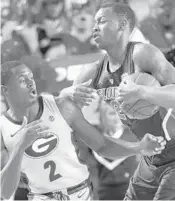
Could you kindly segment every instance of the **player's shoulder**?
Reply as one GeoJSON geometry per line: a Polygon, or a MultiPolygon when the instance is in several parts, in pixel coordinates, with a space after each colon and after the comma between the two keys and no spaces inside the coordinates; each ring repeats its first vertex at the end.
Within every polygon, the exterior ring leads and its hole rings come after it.
{"type": "Polygon", "coordinates": [[[4,120],[5,122],[5,113],[7,112],[4,112],[0,115],[0,119],[1,125],[2,127],[4,120]]]}
{"type": "Polygon", "coordinates": [[[151,44],[143,43],[139,43],[135,45],[133,52],[133,59],[134,63],[139,65],[140,67],[148,65],[148,64],[155,63],[155,61],[161,61],[165,58],[163,54],[160,50],[160,49],[155,46],[151,44]]]}
{"type": "Polygon", "coordinates": [[[54,98],[58,108],[61,112],[62,113],[67,113],[69,112],[71,114],[75,113],[77,109],[78,106],[72,101],[74,100],[72,100],[68,97],[58,97],[60,96],[56,97],[56,95],[54,98]]]}
{"type": "Polygon", "coordinates": [[[80,108],[78,107],[74,101],[67,97],[55,97],[55,101],[60,112],[63,117],[68,124],[71,125],[74,120],[79,118],[80,116],[82,117],[80,108]]]}
{"type": "Polygon", "coordinates": [[[84,65],[81,70],[77,78],[75,79],[74,84],[74,85],[76,84],[80,84],[89,80],[89,79],[93,79],[95,73],[97,69],[98,63],[96,62],[93,63],[84,65]]]}
{"type": "Polygon", "coordinates": [[[55,102],[55,96],[53,94],[47,93],[41,93],[39,97],[42,97],[43,101],[46,102],[48,103],[46,104],[54,104],[55,102]]]}
{"type": "MultiPolygon", "coordinates": [[[[153,55],[157,54],[161,52],[160,49],[153,45],[148,43],[137,43],[134,48],[133,55],[134,58],[139,58],[141,57],[146,58],[145,55],[153,55]]],[[[150,59],[149,57],[148,59],[150,59]]]]}

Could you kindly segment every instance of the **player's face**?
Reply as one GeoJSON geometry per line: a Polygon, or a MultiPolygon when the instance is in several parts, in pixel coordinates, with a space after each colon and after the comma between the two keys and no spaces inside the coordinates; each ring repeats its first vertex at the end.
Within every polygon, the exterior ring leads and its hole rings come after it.
{"type": "Polygon", "coordinates": [[[95,20],[95,24],[93,28],[93,36],[95,41],[100,49],[105,49],[111,46],[112,45],[116,44],[119,40],[122,34],[122,32],[120,28],[120,25],[119,20],[116,14],[116,13],[113,12],[111,8],[102,8],[96,13],[95,20]]]}
{"type": "Polygon", "coordinates": [[[26,107],[30,107],[32,104],[36,102],[37,98],[37,93],[35,81],[34,81],[32,72],[29,69],[29,68],[24,65],[22,65],[15,68],[14,67],[13,73],[7,85],[7,88],[6,95],[10,102],[12,103],[26,107]]]}

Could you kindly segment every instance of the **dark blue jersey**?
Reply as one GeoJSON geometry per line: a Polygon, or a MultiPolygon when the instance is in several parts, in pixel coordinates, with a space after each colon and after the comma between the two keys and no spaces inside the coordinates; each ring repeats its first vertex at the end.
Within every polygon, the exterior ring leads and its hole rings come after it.
{"type": "MultiPolygon", "coordinates": [[[[123,75],[127,73],[128,74],[132,74],[136,71],[135,70],[133,59],[133,50],[136,43],[132,42],[131,41],[128,45],[127,49],[127,53],[123,63],[120,68],[116,71],[115,72],[111,72],[110,73],[108,56],[106,54],[104,57],[100,62],[98,67],[96,76],[93,83],[93,87],[97,90],[98,94],[114,108],[118,113],[120,118],[122,122],[130,128],[132,132],[136,135],[138,139],[142,139],[145,134],[148,133],[152,134],[155,136],[161,136],[166,137],[165,132],[165,128],[163,125],[164,120],[165,122],[165,117],[167,113],[167,110],[163,108],[160,108],[159,111],[152,116],[146,119],[141,120],[137,119],[130,119],[123,113],[119,110],[119,105],[116,100],[115,102],[115,97],[117,97],[117,90],[116,86],[119,86],[121,82],[122,78],[123,75]]],[[[172,142],[175,140],[170,140],[172,141],[169,141],[167,146],[168,146],[172,147],[172,143],[174,146],[173,152],[175,153],[175,143],[172,142]]],[[[169,131],[171,136],[175,135],[174,130],[171,128],[169,131]]],[[[175,160],[175,156],[173,156],[170,160],[175,160]]],[[[171,120],[171,121],[175,123],[175,119],[171,120]]],[[[170,159],[168,157],[167,160],[169,160],[170,159]]]]}

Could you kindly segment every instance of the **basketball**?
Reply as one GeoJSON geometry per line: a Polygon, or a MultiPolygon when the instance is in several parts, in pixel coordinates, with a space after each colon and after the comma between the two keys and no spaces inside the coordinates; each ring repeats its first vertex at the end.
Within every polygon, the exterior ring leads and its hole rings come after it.
{"type": "MultiPolygon", "coordinates": [[[[130,118],[131,119],[146,119],[150,117],[156,113],[159,109],[159,106],[157,106],[144,99],[140,99],[132,104],[128,104],[124,105],[122,110],[126,116],[130,118]]],[[[150,86],[155,87],[159,87],[160,85],[160,83],[152,76],[146,73],[136,72],[138,73],[131,74],[130,77],[133,82],[139,85],[150,86]]]]}

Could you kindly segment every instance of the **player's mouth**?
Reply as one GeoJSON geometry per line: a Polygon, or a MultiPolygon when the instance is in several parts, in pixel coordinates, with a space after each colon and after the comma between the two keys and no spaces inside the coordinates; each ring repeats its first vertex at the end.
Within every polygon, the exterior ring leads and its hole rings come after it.
{"type": "Polygon", "coordinates": [[[100,35],[96,33],[94,33],[93,36],[94,39],[96,39],[100,37],[100,35]]]}
{"type": "Polygon", "coordinates": [[[29,94],[31,94],[29,95],[33,97],[37,96],[37,92],[36,89],[32,89],[33,90],[30,90],[29,94]]]}

